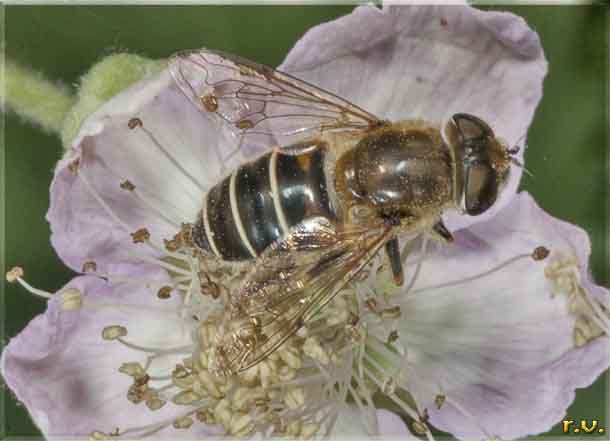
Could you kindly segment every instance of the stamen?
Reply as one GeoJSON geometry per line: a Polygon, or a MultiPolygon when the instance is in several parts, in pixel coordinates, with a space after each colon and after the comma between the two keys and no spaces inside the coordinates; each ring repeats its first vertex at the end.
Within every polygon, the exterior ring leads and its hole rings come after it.
{"type": "Polygon", "coordinates": [[[490,434],[479,422],[477,418],[465,409],[458,401],[451,397],[445,394],[443,394],[445,398],[445,402],[455,408],[459,412],[474,423],[481,432],[485,435],[486,439],[498,439],[494,435],[490,434]]]}
{"type": "Polygon", "coordinates": [[[141,228],[136,231],[130,234],[132,238],[134,244],[143,243],[149,241],[150,237],[150,235],[149,231],[145,228],[141,228]]]}
{"type": "MultiPolygon", "coordinates": [[[[155,250],[164,254],[167,254],[163,247],[158,246],[150,241],[150,234],[146,228],[142,228],[134,232],[132,228],[120,219],[119,217],[97,192],[93,187],[83,172],[80,169],[77,175],[83,182],[88,192],[100,205],[107,215],[111,217],[124,231],[132,236],[134,243],[145,243],[155,250]]],[[[137,257],[143,258],[141,255],[137,257]]]]}
{"type": "Polygon", "coordinates": [[[100,205],[107,214],[119,225],[123,228],[125,232],[129,233],[133,230],[119,218],[111,207],[107,205],[103,199],[92,186],[89,181],[80,169],[77,175],[81,180],[84,184],[88,192],[100,205]]]}
{"type": "Polygon", "coordinates": [[[150,347],[142,346],[126,341],[122,337],[127,335],[125,328],[125,334],[117,336],[115,339],[120,342],[127,347],[134,350],[149,353],[153,353],[157,355],[162,355],[182,353],[191,353],[193,349],[193,345],[177,347],[165,349],[156,347],[150,347]]]}
{"type": "Polygon", "coordinates": [[[173,289],[172,287],[168,286],[164,286],[160,288],[157,293],[157,297],[161,299],[169,299],[171,296],[171,292],[173,289]]]}
{"type": "Polygon", "coordinates": [[[140,439],[145,438],[158,432],[174,424],[174,422],[193,415],[203,407],[200,406],[195,409],[189,411],[175,418],[165,420],[159,423],[136,427],[129,428],[113,436],[114,440],[117,437],[123,437],[124,435],[137,433],[142,432],[137,435],[137,437],[129,437],[129,439],[140,439]]]}
{"type": "Polygon", "coordinates": [[[123,326],[115,325],[111,325],[113,326],[108,326],[103,329],[102,334],[102,338],[109,341],[116,340],[121,339],[119,338],[127,335],[127,329],[123,326]]]}
{"type": "MultiPolygon", "coordinates": [[[[364,380],[364,374],[360,371],[360,375],[354,375],[353,378],[356,381],[358,388],[355,392],[366,400],[369,409],[376,409],[371,392],[366,384],[364,380]]],[[[373,426],[370,430],[374,433],[379,433],[378,423],[375,412],[375,416],[372,419],[373,426]]],[[[350,382],[348,385],[351,388],[350,382]]]]}
{"type": "Polygon", "coordinates": [[[169,225],[173,227],[178,229],[180,226],[179,222],[174,221],[169,218],[162,212],[145,198],[143,197],[132,182],[128,180],[126,180],[120,183],[120,187],[130,193],[137,201],[141,203],[147,208],[152,211],[155,215],[169,225]]]}
{"type": "Polygon", "coordinates": [[[83,263],[81,272],[84,273],[89,273],[96,272],[97,268],[97,265],[95,261],[87,261],[83,263]]]}
{"type": "Polygon", "coordinates": [[[191,277],[192,273],[182,268],[168,263],[160,259],[144,255],[142,255],[128,251],[127,254],[131,256],[140,260],[158,265],[174,273],[181,274],[179,275],[191,277]]]}
{"type": "MultiPolygon", "coordinates": [[[[420,417],[419,413],[411,407],[394,392],[389,392],[386,396],[392,400],[396,404],[409,416],[415,421],[419,421],[420,417]]],[[[369,368],[365,367],[364,369],[367,376],[382,390],[384,386],[383,382],[377,378],[376,374],[369,368]]],[[[430,431],[431,430],[426,430],[425,434],[429,441],[434,441],[434,439],[430,431]]]]}
{"type": "Polygon", "coordinates": [[[80,309],[82,306],[82,296],[79,290],[73,288],[69,288],[61,292],[61,304],[62,310],[69,311],[80,309]]]}
{"type": "Polygon", "coordinates": [[[52,298],[53,294],[43,290],[38,289],[33,287],[25,281],[22,277],[25,273],[21,267],[14,267],[6,273],[6,278],[7,282],[12,283],[17,282],[29,292],[37,296],[44,298],[48,300],[52,298]]]}
{"type": "MultiPolygon", "coordinates": [[[[116,276],[106,273],[98,272],[88,273],[90,274],[103,279],[113,284],[118,284],[122,283],[127,284],[140,285],[144,286],[148,288],[156,288],[167,284],[167,281],[150,278],[140,277],[132,277],[116,276]]],[[[178,289],[178,283],[188,282],[192,279],[189,277],[185,280],[179,280],[177,279],[184,279],[182,278],[173,278],[173,280],[176,284],[171,289],[178,289]]]]}
{"type": "Polygon", "coordinates": [[[592,311],[592,318],[599,320],[598,326],[603,330],[606,335],[610,336],[610,317],[604,313],[599,304],[590,294],[588,291],[581,287],[582,298],[587,302],[592,311]]]}
{"type": "Polygon", "coordinates": [[[205,191],[205,187],[182,166],[161,144],[156,138],[153,133],[141,124],[139,127],[146,135],[150,140],[165,157],[192,183],[203,193],[205,191]]]}
{"type": "Polygon", "coordinates": [[[405,295],[409,294],[413,288],[418,278],[424,261],[426,257],[428,240],[427,236],[424,236],[422,240],[421,256],[418,262],[416,267],[415,272],[410,282],[405,291],[405,295]]]}
{"type": "MultiPolygon", "coordinates": [[[[154,208],[154,206],[150,200],[158,200],[165,213],[172,213],[172,217],[175,219],[184,219],[189,215],[180,209],[170,200],[160,198],[160,195],[148,193],[145,188],[136,187],[136,185],[124,176],[120,176],[103,161],[101,161],[100,164],[113,180],[118,181],[121,188],[128,191],[132,188],[138,190],[138,194],[142,198],[142,202],[154,208]]],[[[158,209],[155,209],[159,212],[162,212],[158,209]]]]}
{"type": "Polygon", "coordinates": [[[433,285],[413,290],[412,294],[454,286],[467,283],[483,278],[503,269],[512,264],[520,260],[527,258],[532,258],[532,253],[524,253],[513,257],[499,264],[484,272],[465,278],[444,283],[436,285],[433,285]]]}

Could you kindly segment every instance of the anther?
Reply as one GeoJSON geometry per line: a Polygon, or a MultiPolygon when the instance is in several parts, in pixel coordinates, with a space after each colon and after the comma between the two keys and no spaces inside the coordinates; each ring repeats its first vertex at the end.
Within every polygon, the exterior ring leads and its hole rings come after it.
{"type": "Polygon", "coordinates": [[[177,239],[178,235],[176,235],[173,239],[169,240],[165,239],[163,239],[164,245],[166,250],[170,252],[174,252],[179,250],[180,248],[180,244],[178,240],[177,239]]]}
{"type": "Polygon", "coordinates": [[[109,326],[104,328],[102,332],[102,338],[105,340],[114,340],[118,339],[127,335],[127,328],[118,325],[109,326]]]}
{"type": "Polygon", "coordinates": [[[24,272],[23,268],[16,266],[6,273],[6,278],[7,282],[12,283],[16,282],[19,278],[23,277],[24,273],[24,272]]]}
{"type": "Polygon", "coordinates": [[[172,397],[172,402],[177,405],[190,405],[200,400],[204,397],[196,393],[191,390],[184,390],[172,397]]]}
{"type": "Polygon", "coordinates": [[[194,421],[191,417],[184,417],[176,420],[172,424],[175,429],[187,429],[191,427],[194,421]]]}
{"type": "Polygon", "coordinates": [[[131,118],[128,123],[128,128],[133,130],[134,129],[139,127],[143,127],[143,123],[141,119],[136,117],[132,118],[131,118]]]}
{"type": "Polygon", "coordinates": [[[120,372],[132,377],[136,377],[143,376],[145,373],[144,369],[139,362],[129,362],[127,363],[123,363],[119,368],[119,372],[120,372]]]}
{"type": "Polygon", "coordinates": [[[196,414],[197,420],[203,423],[210,424],[216,424],[216,419],[215,421],[214,415],[210,409],[206,408],[198,410],[196,414]]]}
{"type": "Polygon", "coordinates": [[[194,247],[193,236],[193,225],[190,223],[181,223],[181,229],[178,235],[175,239],[179,240],[183,244],[190,247],[194,247]]]}
{"type": "Polygon", "coordinates": [[[305,401],[305,394],[303,388],[298,388],[292,387],[294,388],[289,388],[285,395],[284,402],[289,409],[297,409],[304,405],[305,401]]]}
{"type": "Polygon", "coordinates": [[[429,414],[427,408],[426,409],[425,407],[419,416],[419,421],[425,424],[427,424],[429,420],[429,414]]]}
{"type": "Polygon", "coordinates": [[[157,293],[157,297],[160,299],[167,299],[171,297],[171,295],[172,287],[168,286],[164,286],[160,288],[157,293]]]}
{"type": "Polygon", "coordinates": [[[383,393],[387,395],[393,394],[395,392],[397,385],[395,380],[393,377],[389,377],[384,380],[384,381],[381,388],[383,393]]]}
{"type": "Polygon", "coordinates": [[[145,228],[141,228],[133,233],[130,233],[131,237],[132,237],[133,243],[143,243],[149,240],[150,239],[150,235],[149,231],[145,228]]]}
{"type": "Polygon", "coordinates": [[[396,319],[400,317],[401,315],[401,311],[400,306],[396,306],[388,308],[387,308],[381,311],[380,316],[384,319],[396,319]]]}
{"type": "Polygon", "coordinates": [[[438,409],[440,410],[444,403],[446,398],[444,394],[439,394],[435,397],[434,401],[437,408],[438,409]]]}
{"type": "Polygon", "coordinates": [[[255,428],[255,426],[249,414],[235,414],[232,418],[230,424],[230,434],[237,436],[245,436],[251,433],[255,428]]]}
{"type": "Polygon", "coordinates": [[[536,261],[540,261],[545,259],[550,253],[550,252],[547,248],[543,246],[540,246],[535,248],[532,254],[532,258],[536,261]]]}
{"type": "Polygon", "coordinates": [[[67,311],[76,310],[82,308],[82,296],[80,291],[75,288],[68,288],[61,293],[61,306],[62,310],[67,311]]]}
{"type": "Polygon", "coordinates": [[[26,282],[23,278],[24,272],[23,268],[16,266],[6,273],[6,278],[7,282],[12,283],[17,282],[29,292],[40,297],[47,299],[50,299],[54,296],[51,293],[35,288],[26,282]]]}
{"type": "Polygon", "coordinates": [[[420,435],[425,435],[428,431],[427,425],[419,421],[413,421],[412,426],[413,431],[417,434],[420,435]]]}
{"type": "Polygon", "coordinates": [[[127,180],[124,181],[120,183],[120,188],[127,191],[133,191],[137,188],[136,187],[131,181],[127,180]]]}
{"type": "Polygon", "coordinates": [[[377,311],[377,301],[373,298],[367,298],[364,302],[364,303],[369,310],[370,311],[374,313],[378,312],[377,311]]]}
{"type": "Polygon", "coordinates": [[[82,268],[82,272],[85,273],[92,272],[96,272],[97,270],[97,265],[95,261],[87,261],[83,263],[82,268]]]}
{"type": "Polygon", "coordinates": [[[80,158],[77,158],[68,165],[68,170],[73,173],[77,173],[78,168],[80,163],[80,158]]]}
{"type": "Polygon", "coordinates": [[[152,411],[158,410],[159,409],[163,407],[166,403],[167,402],[163,400],[156,396],[152,396],[146,400],[146,404],[148,408],[152,411]]]}
{"type": "Polygon", "coordinates": [[[89,441],[111,441],[111,439],[110,435],[100,431],[93,431],[89,436],[89,441]]]}

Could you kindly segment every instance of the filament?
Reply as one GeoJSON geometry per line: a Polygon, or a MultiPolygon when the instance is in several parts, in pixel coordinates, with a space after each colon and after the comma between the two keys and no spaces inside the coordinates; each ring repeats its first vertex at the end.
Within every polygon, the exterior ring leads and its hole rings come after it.
{"type": "Polygon", "coordinates": [[[158,355],[163,355],[179,353],[190,353],[194,347],[191,345],[187,346],[183,346],[165,349],[158,348],[152,347],[148,347],[135,344],[127,341],[123,337],[118,337],[116,340],[120,342],[127,347],[134,350],[143,352],[152,353],[158,355]]]}
{"type": "Polygon", "coordinates": [[[21,277],[16,277],[16,281],[29,292],[37,296],[48,300],[52,298],[53,294],[43,290],[36,288],[32,286],[28,283],[21,277]]]}
{"type": "Polygon", "coordinates": [[[205,191],[205,187],[194,177],[168,152],[148,129],[142,125],[140,128],[147,136],[151,141],[166,158],[192,183],[203,193],[205,191]]]}
{"type": "Polygon", "coordinates": [[[470,412],[465,409],[462,405],[451,397],[445,394],[443,394],[446,403],[452,406],[459,412],[473,422],[485,436],[489,440],[495,439],[493,435],[486,431],[486,430],[470,412]]]}
{"type": "Polygon", "coordinates": [[[412,294],[433,290],[449,287],[466,283],[474,281],[485,277],[505,268],[506,267],[515,262],[525,258],[531,258],[531,253],[524,253],[513,257],[499,264],[484,272],[465,278],[444,283],[425,287],[413,290],[412,294]]]}
{"type": "Polygon", "coordinates": [[[427,236],[424,236],[422,240],[421,255],[423,256],[419,260],[416,267],[415,272],[410,282],[405,291],[405,295],[409,294],[414,286],[418,278],[424,261],[426,257],[428,240],[427,236]]]}

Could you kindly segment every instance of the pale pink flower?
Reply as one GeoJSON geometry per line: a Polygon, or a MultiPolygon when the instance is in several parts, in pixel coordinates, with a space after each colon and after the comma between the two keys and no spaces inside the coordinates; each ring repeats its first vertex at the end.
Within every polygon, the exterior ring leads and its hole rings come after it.
{"type": "MultiPolygon", "coordinates": [[[[390,286],[379,262],[350,295],[362,300],[373,296],[400,309],[400,314],[383,320],[373,314],[362,316],[363,341],[333,360],[314,342],[287,347],[249,372],[241,391],[234,380],[213,379],[207,369],[207,351],[222,305],[198,293],[195,258],[165,249],[163,239],[172,239],[182,223],[194,221],[206,190],[251,154],[231,155],[235,140],[222,122],[202,115],[183,95],[167,70],[117,95],[86,120],[67,155],[56,167],[48,216],[55,248],[68,267],[87,274],[76,278],[50,299],[48,309],[10,341],[2,355],[2,375],[47,438],[90,434],[103,439],[118,428],[118,435],[197,438],[212,434],[246,435],[273,430],[273,422],[265,424],[255,400],[272,400],[281,407],[285,434],[307,437],[325,428],[337,435],[411,435],[396,414],[376,409],[371,398],[378,388],[406,414],[420,421],[409,428],[416,432],[430,424],[461,439],[516,438],[547,431],[563,417],[576,388],[589,386],[608,366],[608,291],[590,281],[587,264],[591,248],[583,230],[546,215],[527,193],[516,193],[522,170],[514,166],[506,190],[491,210],[477,218],[449,212],[446,220],[457,241],[444,247],[421,240],[407,260],[405,272],[415,282],[400,289],[390,286]],[[132,234],[144,228],[151,236],[134,241],[132,234]],[[165,287],[170,287],[170,299],[158,299],[165,287]],[[351,408],[344,404],[347,395],[353,396],[351,408]],[[304,372],[303,362],[317,368],[304,372]]],[[[541,95],[547,65],[537,36],[520,17],[507,13],[483,12],[467,6],[362,7],[341,19],[312,28],[294,47],[280,68],[335,93],[381,117],[391,119],[422,118],[439,124],[458,111],[478,115],[512,146],[526,133],[541,95]]],[[[344,302],[339,297],[326,311],[329,329],[336,320],[343,320],[344,302]]]]}

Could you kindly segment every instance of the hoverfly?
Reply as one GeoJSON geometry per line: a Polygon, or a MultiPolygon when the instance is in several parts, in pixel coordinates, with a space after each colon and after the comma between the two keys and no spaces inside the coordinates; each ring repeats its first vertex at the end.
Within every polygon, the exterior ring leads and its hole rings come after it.
{"type": "Polygon", "coordinates": [[[249,269],[238,290],[230,293],[225,315],[227,328],[214,349],[224,372],[239,373],[265,359],[308,322],[362,270],[381,249],[385,248],[396,284],[402,284],[404,278],[397,235],[413,237],[426,232],[447,243],[453,239],[440,217],[447,208],[457,208],[470,215],[479,215],[492,206],[507,179],[515,151],[507,148],[484,121],[468,113],[455,114],[446,124],[443,137],[440,129],[431,123],[414,119],[397,122],[385,121],[339,97],[289,75],[233,55],[204,49],[176,55],[170,62],[170,70],[179,88],[203,114],[220,116],[239,138],[241,147],[267,145],[267,150],[254,160],[244,163],[206,192],[202,209],[192,229],[192,241],[203,257],[226,262],[247,262],[249,269]]]}

